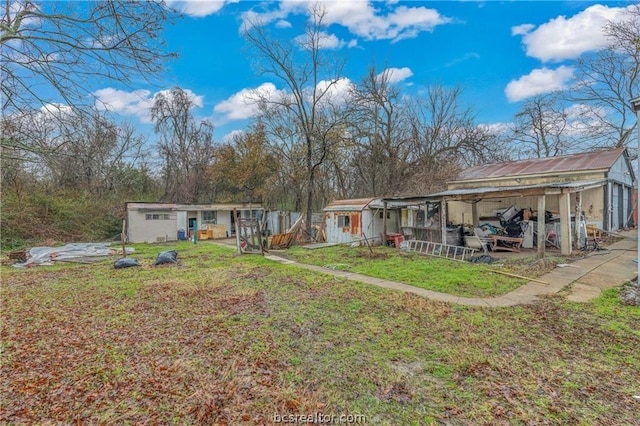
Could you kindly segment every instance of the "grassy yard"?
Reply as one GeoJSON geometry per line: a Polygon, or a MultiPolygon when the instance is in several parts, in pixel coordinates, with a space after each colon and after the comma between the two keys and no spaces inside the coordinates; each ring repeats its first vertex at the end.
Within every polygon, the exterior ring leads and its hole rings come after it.
{"type": "Polygon", "coordinates": [[[289,250],[284,255],[301,262],[364,274],[369,276],[396,281],[426,289],[460,296],[477,297],[489,297],[504,294],[526,283],[524,280],[494,273],[495,267],[434,257],[430,257],[416,253],[403,252],[387,247],[373,247],[372,252],[366,247],[336,246],[312,250],[296,247],[289,250]]]}
{"type": "Polygon", "coordinates": [[[180,243],[172,246],[136,246],[136,257],[146,266],[115,271],[110,261],[91,265],[70,264],[21,270],[2,267],[1,320],[0,423],[33,423],[272,424],[275,414],[362,414],[369,424],[636,424],[640,408],[638,372],[640,368],[640,309],[620,305],[614,288],[589,305],[572,304],[557,296],[529,306],[494,309],[471,308],[429,301],[420,297],[369,286],[274,263],[257,256],[236,257],[231,249],[209,244],[180,243]],[[171,247],[179,250],[180,265],[150,267],[158,252],[171,247]]]}

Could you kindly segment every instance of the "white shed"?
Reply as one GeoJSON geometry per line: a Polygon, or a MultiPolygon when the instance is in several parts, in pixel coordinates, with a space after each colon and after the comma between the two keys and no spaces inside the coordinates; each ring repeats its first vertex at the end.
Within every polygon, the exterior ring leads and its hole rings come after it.
{"type": "MultiPolygon", "coordinates": [[[[365,243],[365,239],[371,242],[375,241],[380,242],[384,226],[384,203],[378,198],[337,200],[326,206],[323,210],[325,216],[326,238],[327,243],[339,243],[360,242],[365,243]]],[[[400,233],[401,210],[397,208],[387,208],[387,233],[400,233]]]]}
{"type": "MultiPolygon", "coordinates": [[[[209,231],[207,238],[224,238],[235,234],[235,220],[233,214],[235,208],[242,218],[262,218],[263,210],[260,204],[185,204],[163,203],[127,202],[126,207],[128,240],[133,243],[146,242],[173,241],[190,238],[197,231],[209,231]]],[[[207,235],[204,232],[200,235],[207,235]]]]}

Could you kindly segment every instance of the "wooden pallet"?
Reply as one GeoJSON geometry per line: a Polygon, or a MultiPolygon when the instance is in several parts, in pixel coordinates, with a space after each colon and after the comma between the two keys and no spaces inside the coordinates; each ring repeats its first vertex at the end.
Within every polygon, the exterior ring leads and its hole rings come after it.
{"type": "Polygon", "coordinates": [[[464,261],[475,255],[477,250],[472,248],[448,245],[440,243],[417,240],[409,240],[404,243],[406,243],[409,251],[411,251],[431,256],[441,257],[455,260],[464,261]]]}

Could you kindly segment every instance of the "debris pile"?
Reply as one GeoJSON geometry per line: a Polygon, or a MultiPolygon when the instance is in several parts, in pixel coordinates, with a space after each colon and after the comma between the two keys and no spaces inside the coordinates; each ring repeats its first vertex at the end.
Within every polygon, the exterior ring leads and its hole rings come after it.
{"type": "MultiPolygon", "coordinates": [[[[111,243],[72,243],[57,247],[33,247],[26,252],[26,260],[24,255],[19,260],[25,259],[24,261],[14,264],[13,267],[22,268],[40,265],[51,265],[57,261],[66,261],[86,263],[94,261],[96,257],[108,256],[122,254],[122,249],[110,247],[111,243]]],[[[132,253],[134,248],[126,248],[127,253],[132,253]]]]}
{"type": "Polygon", "coordinates": [[[622,302],[627,305],[636,306],[640,306],[640,285],[636,282],[628,285],[624,286],[619,295],[622,302]]]}

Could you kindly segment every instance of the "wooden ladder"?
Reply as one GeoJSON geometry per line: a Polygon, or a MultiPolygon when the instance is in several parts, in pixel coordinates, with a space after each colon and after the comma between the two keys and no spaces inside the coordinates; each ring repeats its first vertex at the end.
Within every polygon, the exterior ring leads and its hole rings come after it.
{"type": "Polygon", "coordinates": [[[411,251],[431,256],[441,257],[461,261],[467,260],[475,254],[477,250],[472,248],[448,245],[440,243],[417,240],[409,240],[407,242],[409,251],[411,251]]]}

